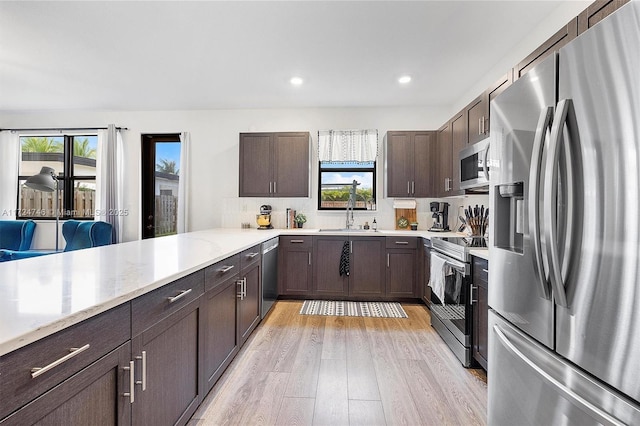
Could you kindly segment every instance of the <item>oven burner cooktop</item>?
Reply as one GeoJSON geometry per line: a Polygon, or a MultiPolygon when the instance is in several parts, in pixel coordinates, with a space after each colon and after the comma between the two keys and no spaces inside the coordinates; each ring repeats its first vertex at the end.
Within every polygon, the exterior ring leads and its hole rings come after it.
{"type": "Polygon", "coordinates": [[[470,262],[469,249],[488,249],[487,240],[483,237],[467,236],[469,237],[433,237],[431,240],[433,248],[440,252],[463,262],[470,262]]]}

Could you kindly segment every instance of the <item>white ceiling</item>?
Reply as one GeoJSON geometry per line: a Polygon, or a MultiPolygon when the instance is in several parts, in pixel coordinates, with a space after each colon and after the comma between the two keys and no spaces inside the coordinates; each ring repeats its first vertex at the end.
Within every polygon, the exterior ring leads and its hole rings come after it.
{"type": "Polygon", "coordinates": [[[562,1],[284,1],[218,1],[58,2],[0,1],[0,112],[58,109],[115,110],[179,110],[186,109],[399,106],[440,106],[453,104],[501,59],[558,7],[562,1]],[[405,73],[413,77],[412,83],[401,87],[396,80],[405,73]],[[294,88],[288,81],[293,76],[303,77],[304,85],[294,88]]]}

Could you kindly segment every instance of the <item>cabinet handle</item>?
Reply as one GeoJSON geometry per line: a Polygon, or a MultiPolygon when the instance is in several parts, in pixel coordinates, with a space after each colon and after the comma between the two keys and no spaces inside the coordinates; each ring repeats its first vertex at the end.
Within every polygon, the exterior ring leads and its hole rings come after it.
{"type": "Polygon", "coordinates": [[[272,189],[272,183],[270,180],[269,185],[269,193],[271,194],[273,192],[272,189]]]}
{"type": "Polygon", "coordinates": [[[77,347],[73,347],[69,349],[70,353],[56,360],[49,364],[44,367],[35,367],[30,370],[32,378],[36,378],[41,375],[61,364],[76,356],[90,347],[90,343],[78,348],[77,347]]]}
{"type": "Polygon", "coordinates": [[[387,268],[391,267],[390,266],[390,255],[391,254],[387,253],[387,268]]]}
{"type": "Polygon", "coordinates": [[[239,293],[237,294],[237,298],[239,298],[241,300],[243,300],[244,296],[243,291],[243,280],[239,280],[235,283],[240,286],[239,293]]]}
{"type": "Polygon", "coordinates": [[[474,291],[474,289],[477,289],[477,286],[475,286],[471,285],[470,290],[471,288],[470,295],[470,305],[474,305],[473,304],[478,302],[476,299],[475,301],[473,297],[474,291]]]}
{"type": "Polygon", "coordinates": [[[482,118],[479,118],[478,121],[478,135],[482,135],[483,132],[482,127],[482,118]]]}
{"type": "Polygon", "coordinates": [[[447,183],[447,179],[449,178],[444,178],[444,191],[447,192],[448,190],[447,183]]]}
{"type": "Polygon", "coordinates": [[[482,269],[482,271],[488,274],[489,273],[488,269],[482,269]]]}
{"type": "Polygon", "coordinates": [[[415,181],[412,181],[412,185],[411,189],[412,187],[411,193],[415,195],[415,181]]]}
{"type": "Polygon", "coordinates": [[[237,284],[240,285],[240,290],[238,295],[237,296],[242,302],[246,296],[246,277],[242,279],[237,281],[237,284]]]}
{"type": "Polygon", "coordinates": [[[175,302],[181,299],[187,295],[192,292],[192,289],[187,289],[189,290],[182,290],[178,295],[171,297],[167,297],[167,301],[168,300],[170,304],[175,302]]]}
{"type": "Polygon", "coordinates": [[[218,273],[219,272],[223,274],[229,271],[235,267],[235,265],[231,265],[229,266],[225,266],[220,269],[218,269],[218,273]]]}
{"type": "Polygon", "coordinates": [[[135,359],[137,360],[141,360],[142,362],[142,380],[140,381],[136,381],[135,384],[137,385],[141,385],[143,391],[146,391],[146,370],[147,372],[146,363],[146,351],[142,351],[140,356],[136,356],[135,359]]]}
{"type": "Polygon", "coordinates": [[[133,404],[135,400],[135,375],[134,370],[135,364],[134,360],[129,362],[129,367],[123,367],[123,370],[129,371],[129,378],[130,392],[126,392],[122,395],[130,398],[130,403],[133,404]]]}
{"type": "Polygon", "coordinates": [[[407,194],[409,195],[411,194],[410,189],[410,181],[407,181],[407,194]]]}
{"type": "Polygon", "coordinates": [[[275,180],[273,183],[273,193],[275,194],[277,193],[277,189],[276,185],[277,183],[275,180]]]}
{"type": "Polygon", "coordinates": [[[304,242],[304,240],[297,239],[295,240],[290,240],[290,243],[295,244],[305,243],[304,242]]]}
{"type": "Polygon", "coordinates": [[[350,241],[350,253],[353,253],[353,243],[354,242],[350,241]]]}
{"type": "Polygon", "coordinates": [[[409,244],[408,241],[395,241],[395,244],[400,245],[407,245],[409,244]]]}
{"type": "Polygon", "coordinates": [[[308,252],[308,264],[310,265],[312,264],[311,259],[311,252],[308,252]]]}
{"type": "Polygon", "coordinates": [[[256,257],[256,256],[260,254],[261,253],[257,252],[255,253],[248,253],[246,256],[247,258],[252,259],[256,257]]]}

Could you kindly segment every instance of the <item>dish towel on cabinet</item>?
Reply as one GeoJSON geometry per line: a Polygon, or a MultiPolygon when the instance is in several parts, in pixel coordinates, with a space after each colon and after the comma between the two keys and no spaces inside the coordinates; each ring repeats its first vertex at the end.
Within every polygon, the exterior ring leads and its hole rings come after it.
{"type": "Polygon", "coordinates": [[[446,276],[451,274],[450,267],[446,265],[446,261],[438,256],[431,256],[430,280],[429,285],[432,289],[433,292],[444,306],[445,295],[446,276]]]}
{"type": "Polygon", "coordinates": [[[349,261],[350,253],[350,246],[349,241],[345,241],[343,245],[342,252],[340,257],[339,266],[339,270],[340,276],[349,276],[350,270],[350,265],[349,261]]]}

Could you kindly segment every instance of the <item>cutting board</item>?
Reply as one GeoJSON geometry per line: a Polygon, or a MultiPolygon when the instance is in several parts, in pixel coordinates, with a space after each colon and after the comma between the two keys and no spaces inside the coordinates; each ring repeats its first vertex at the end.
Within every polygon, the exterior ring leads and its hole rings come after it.
{"type": "Polygon", "coordinates": [[[395,230],[411,230],[410,225],[413,222],[417,222],[417,214],[416,209],[395,209],[395,230]],[[402,217],[406,218],[409,224],[406,228],[400,228],[398,225],[398,220],[402,217]]]}

